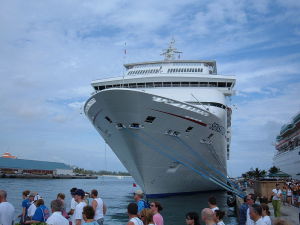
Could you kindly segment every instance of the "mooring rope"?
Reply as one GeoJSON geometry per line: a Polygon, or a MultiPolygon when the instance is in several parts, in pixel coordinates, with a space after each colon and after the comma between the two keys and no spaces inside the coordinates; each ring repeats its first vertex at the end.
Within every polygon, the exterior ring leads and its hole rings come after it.
{"type": "MultiPolygon", "coordinates": [[[[208,166],[210,165],[205,162],[205,159],[202,158],[198,152],[197,152],[187,144],[184,143],[179,137],[173,136],[171,136],[182,142],[181,143],[182,145],[183,143],[185,147],[189,147],[189,149],[188,150],[192,152],[192,153],[198,157],[198,159],[200,158],[201,163],[205,164],[206,165],[212,170],[213,170],[223,177],[227,182],[234,186],[236,185],[228,179],[223,173],[216,169],[212,166],[208,166]]],[[[229,188],[233,188],[231,186],[227,185],[228,184],[224,182],[219,180],[216,176],[211,175],[208,171],[204,169],[199,166],[196,166],[201,170],[209,176],[215,179],[219,182],[221,182],[229,188]]],[[[150,136],[151,135],[145,133],[144,131],[140,130],[140,132],[147,136],[151,138],[151,140],[154,140],[154,138],[150,136]]],[[[168,149],[169,147],[163,144],[160,144],[165,148],[163,149],[168,149]]],[[[239,188],[235,188],[240,192],[241,192],[241,195],[245,195],[239,188]]]]}
{"type": "Polygon", "coordinates": [[[184,146],[191,152],[199,159],[200,159],[201,163],[202,163],[212,170],[216,173],[220,175],[221,177],[225,178],[227,182],[234,186],[241,192],[242,192],[238,186],[238,185],[233,182],[229,179],[228,179],[226,175],[221,172],[221,171],[217,169],[212,165],[205,160],[202,156],[189,145],[184,141],[178,137],[175,137],[178,142],[184,146]]]}
{"type": "Polygon", "coordinates": [[[244,197],[244,193],[242,193],[238,190],[232,187],[227,185],[227,184],[215,177],[209,174],[207,171],[203,172],[200,171],[193,166],[189,164],[188,163],[178,159],[169,154],[164,152],[157,149],[157,146],[155,146],[144,139],[138,135],[134,133],[128,129],[126,129],[131,136],[135,138],[141,143],[147,146],[151,149],[169,159],[171,159],[171,160],[181,164],[195,172],[200,175],[206,179],[207,179],[219,186],[220,186],[226,190],[236,194],[237,195],[241,197],[244,197]]]}

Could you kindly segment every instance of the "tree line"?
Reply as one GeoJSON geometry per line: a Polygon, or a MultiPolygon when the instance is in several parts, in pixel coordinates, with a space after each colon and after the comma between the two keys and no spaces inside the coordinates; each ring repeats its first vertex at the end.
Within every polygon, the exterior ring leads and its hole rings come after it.
{"type": "Polygon", "coordinates": [[[245,173],[242,174],[242,177],[245,178],[249,179],[249,178],[253,179],[257,179],[262,178],[267,176],[267,174],[269,171],[269,174],[275,174],[281,171],[280,170],[280,169],[274,166],[272,167],[267,171],[265,170],[260,170],[259,168],[251,169],[245,173]]]}
{"type": "Polygon", "coordinates": [[[96,171],[90,170],[86,170],[83,168],[75,167],[73,170],[73,171],[75,174],[92,175],[105,175],[122,176],[129,176],[131,175],[127,172],[117,171],[108,171],[104,170],[96,171]]]}

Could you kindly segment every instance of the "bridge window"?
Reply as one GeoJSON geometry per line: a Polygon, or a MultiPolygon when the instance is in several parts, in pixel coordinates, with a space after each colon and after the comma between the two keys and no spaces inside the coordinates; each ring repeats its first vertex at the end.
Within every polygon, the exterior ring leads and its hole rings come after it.
{"type": "Polygon", "coordinates": [[[150,88],[153,87],[153,83],[146,83],[146,87],[150,88]]]}
{"type": "Polygon", "coordinates": [[[163,82],[163,86],[166,87],[171,87],[171,82],[163,82]]]}
{"type": "Polygon", "coordinates": [[[129,83],[129,88],[136,88],[136,83],[131,83],[130,85],[129,83]]]}
{"type": "Polygon", "coordinates": [[[218,85],[218,87],[226,87],[226,83],[224,82],[219,82],[218,85]]]}
{"type": "Polygon", "coordinates": [[[145,83],[138,83],[137,86],[139,88],[145,88],[145,83]]]}
{"type": "Polygon", "coordinates": [[[230,81],[228,84],[227,82],[227,87],[231,87],[232,83],[230,81]]]}
{"type": "Polygon", "coordinates": [[[162,87],[162,82],[155,82],[154,85],[156,87],[162,87]]]}
{"type": "Polygon", "coordinates": [[[175,87],[180,87],[180,82],[172,82],[172,86],[175,87]]]}
{"type": "Polygon", "coordinates": [[[181,82],[181,87],[189,87],[189,82],[181,82]]]}

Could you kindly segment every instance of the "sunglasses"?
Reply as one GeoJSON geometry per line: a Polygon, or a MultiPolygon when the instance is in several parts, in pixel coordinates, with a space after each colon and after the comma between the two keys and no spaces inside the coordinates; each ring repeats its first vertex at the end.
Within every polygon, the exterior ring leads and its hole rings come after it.
{"type": "Polygon", "coordinates": [[[150,204],[150,207],[156,207],[156,205],[152,204],[150,204]]]}

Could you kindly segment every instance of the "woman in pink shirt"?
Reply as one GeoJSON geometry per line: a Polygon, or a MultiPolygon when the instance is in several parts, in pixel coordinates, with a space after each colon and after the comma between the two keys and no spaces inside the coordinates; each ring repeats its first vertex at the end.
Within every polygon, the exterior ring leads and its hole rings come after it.
{"type": "Polygon", "coordinates": [[[159,212],[163,209],[160,203],[155,201],[153,202],[151,202],[150,206],[153,213],[154,214],[153,219],[154,223],[157,225],[164,225],[163,217],[162,216],[159,212]]]}

